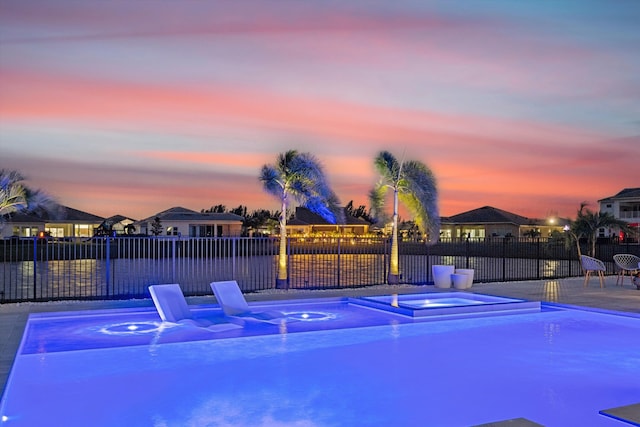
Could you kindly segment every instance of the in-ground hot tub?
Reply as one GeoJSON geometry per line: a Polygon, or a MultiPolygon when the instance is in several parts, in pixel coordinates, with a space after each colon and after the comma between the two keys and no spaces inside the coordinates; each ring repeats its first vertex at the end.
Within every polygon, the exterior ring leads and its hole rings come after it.
{"type": "Polygon", "coordinates": [[[528,313],[540,311],[540,302],[478,294],[459,292],[449,292],[445,293],[432,293],[397,295],[390,295],[356,298],[349,300],[352,303],[414,317],[443,316],[459,316],[493,314],[508,312],[524,312],[528,313]]]}

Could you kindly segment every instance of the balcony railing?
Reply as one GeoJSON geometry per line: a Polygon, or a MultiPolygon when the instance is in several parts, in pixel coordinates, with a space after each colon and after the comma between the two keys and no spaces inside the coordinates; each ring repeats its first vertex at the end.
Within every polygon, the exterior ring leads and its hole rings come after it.
{"type": "Polygon", "coordinates": [[[620,219],[640,219],[640,211],[621,211],[620,214],[620,219]]]}
{"type": "MultiPolygon", "coordinates": [[[[89,239],[49,240],[0,240],[0,302],[37,301],[75,299],[110,299],[148,297],[148,285],[162,283],[179,283],[186,295],[209,295],[211,281],[236,279],[244,292],[274,288],[277,276],[278,238],[202,238],[106,237],[89,239]]],[[[431,246],[416,242],[401,242],[399,247],[401,283],[423,285],[432,283],[431,266],[435,264],[452,264],[458,267],[475,269],[475,282],[485,282],[548,279],[581,275],[581,270],[574,248],[557,241],[542,239],[487,239],[443,241],[431,246]]],[[[310,240],[291,238],[288,242],[288,288],[293,289],[328,289],[361,287],[385,283],[388,271],[389,240],[381,238],[331,238],[310,240]]],[[[612,254],[620,252],[640,254],[640,246],[599,245],[601,256],[613,273],[612,254]]]]}

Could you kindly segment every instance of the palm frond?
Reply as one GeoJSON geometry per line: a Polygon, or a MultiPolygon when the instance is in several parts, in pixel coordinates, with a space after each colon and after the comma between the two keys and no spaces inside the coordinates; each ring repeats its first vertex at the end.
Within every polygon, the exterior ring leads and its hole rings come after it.
{"type": "Polygon", "coordinates": [[[261,174],[261,180],[266,191],[283,199],[289,195],[293,197],[298,203],[332,223],[342,220],[338,199],[330,187],[321,164],[314,156],[308,153],[299,153],[293,149],[279,155],[275,166],[263,166],[261,174]]]}
{"type": "Polygon", "coordinates": [[[414,161],[407,161],[404,165],[403,177],[406,187],[405,191],[400,193],[400,197],[415,216],[415,221],[422,231],[428,234],[430,240],[438,239],[440,231],[440,220],[438,204],[437,182],[432,172],[427,166],[420,162],[414,161]],[[404,197],[409,195],[412,197],[404,197]]]}
{"type": "Polygon", "coordinates": [[[335,224],[346,224],[345,212],[344,208],[340,204],[339,199],[336,194],[331,191],[331,195],[326,198],[326,201],[329,209],[332,213],[335,219],[335,224]]]}
{"type": "Polygon", "coordinates": [[[374,164],[375,168],[380,175],[383,181],[388,185],[395,187],[400,177],[401,165],[391,153],[387,151],[383,151],[378,154],[374,160],[374,164]]]}
{"type": "Polygon", "coordinates": [[[0,188],[7,188],[11,185],[16,184],[20,184],[25,178],[18,171],[12,170],[0,169],[0,188]]]}
{"type": "Polygon", "coordinates": [[[261,169],[259,180],[263,183],[263,187],[266,192],[277,197],[281,196],[283,192],[283,187],[280,173],[272,166],[268,165],[264,165],[261,169]]]}
{"type": "Polygon", "coordinates": [[[20,211],[40,214],[53,212],[58,205],[54,199],[44,191],[32,189],[23,184],[24,178],[19,172],[2,169],[0,172],[0,216],[2,216],[20,211]]]}
{"type": "Polygon", "coordinates": [[[55,218],[59,211],[59,204],[54,198],[47,193],[41,190],[33,190],[29,188],[25,188],[25,194],[28,206],[25,210],[38,216],[42,216],[45,214],[49,214],[55,218]]]}
{"type": "Polygon", "coordinates": [[[371,215],[374,220],[376,224],[383,224],[388,222],[389,218],[385,211],[385,197],[388,187],[381,181],[376,184],[376,186],[369,192],[369,199],[371,207],[370,210],[371,215]]]}
{"type": "Polygon", "coordinates": [[[431,170],[421,162],[415,161],[406,161],[400,162],[390,153],[382,150],[374,160],[374,164],[381,178],[369,195],[370,202],[372,206],[372,215],[379,220],[387,218],[384,211],[386,189],[391,188],[398,191],[398,200],[409,210],[420,230],[428,236],[431,241],[439,238],[440,228],[440,221],[436,180],[431,170]]]}

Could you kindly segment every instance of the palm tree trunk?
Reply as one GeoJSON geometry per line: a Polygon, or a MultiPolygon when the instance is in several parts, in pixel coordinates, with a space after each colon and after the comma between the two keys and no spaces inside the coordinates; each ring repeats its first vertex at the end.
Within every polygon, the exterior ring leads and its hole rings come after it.
{"type": "Polygon", "coordinates": [[[280,241],[279,248],[278,271],[278,276],[276,282],[276,288],[281,289],[288,289],[287,257],[286,221],[286,209],[287,205],[286,200],[286,196],[284,196],[282,202],[282,209],[280,219],[280,241]]]}
{"type": "Polygon", "coordinates": [[[390,259],[390,268],[388,276],[388,284],[399,284],[399,261],[398,238],[398,192],[397,188],[394,188],[394,206],[392,228],[392,235],[390,259]]]}

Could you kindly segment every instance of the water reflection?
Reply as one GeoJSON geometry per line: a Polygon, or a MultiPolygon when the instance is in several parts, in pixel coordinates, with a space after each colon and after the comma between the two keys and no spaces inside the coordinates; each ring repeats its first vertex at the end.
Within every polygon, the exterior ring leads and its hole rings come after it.
{"type": "Polygon", "coordinates": [[[550,302],[558,302],[560,299],[560,282],[556,280],[551,281],[544,282],[543,295],[544,299],[550,302]]]}

